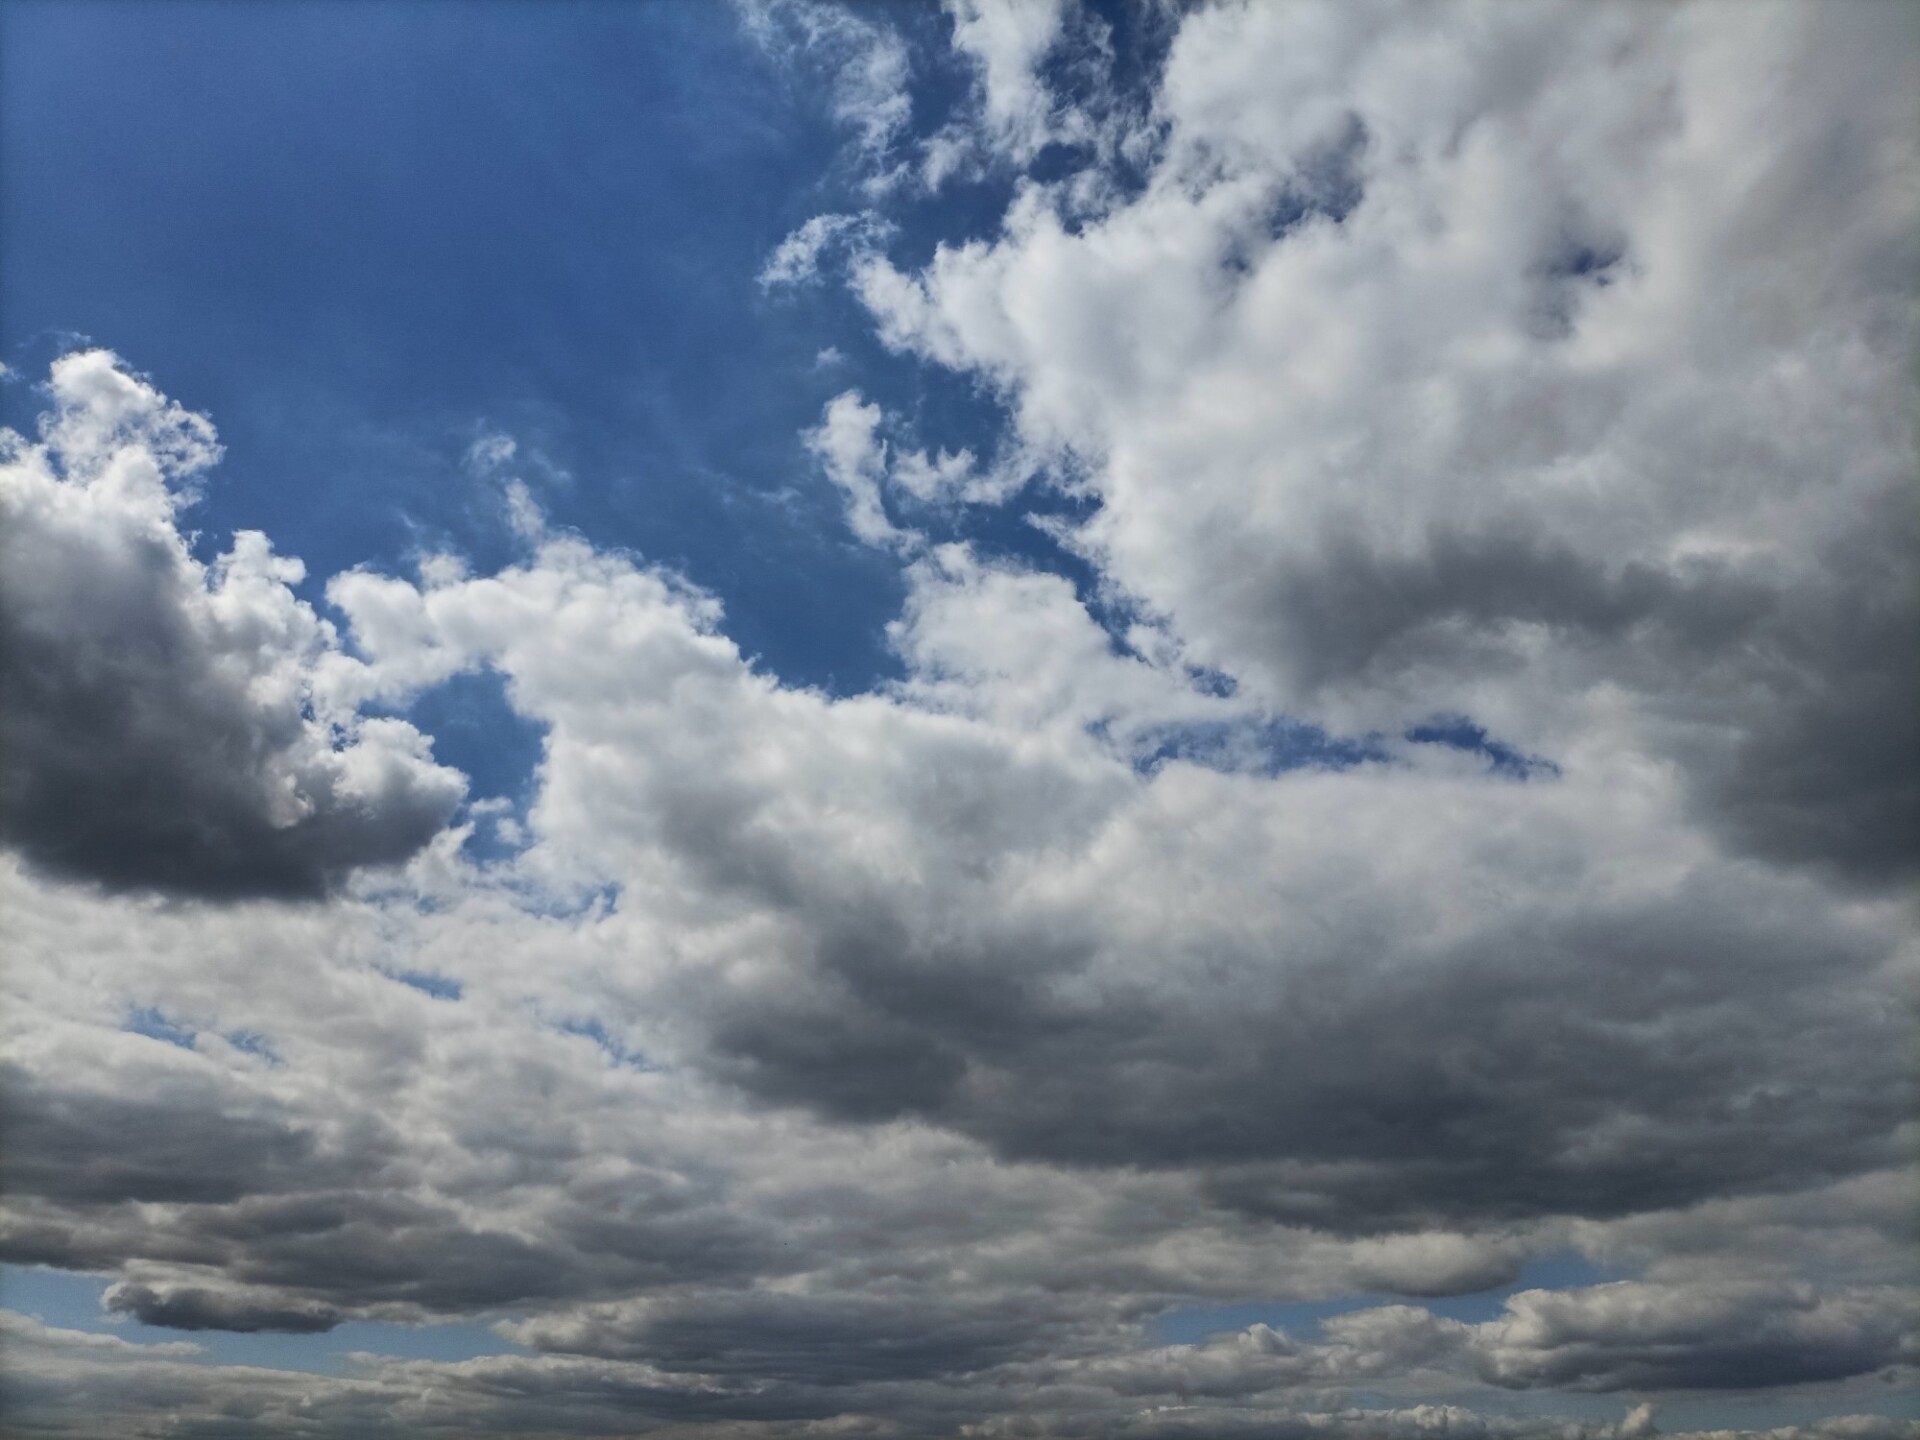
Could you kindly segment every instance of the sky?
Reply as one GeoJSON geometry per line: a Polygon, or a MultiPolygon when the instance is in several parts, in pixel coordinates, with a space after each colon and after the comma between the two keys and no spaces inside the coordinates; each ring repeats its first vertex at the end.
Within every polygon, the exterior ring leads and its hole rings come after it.
{"type": "Polygon", "coordinates": [[[21,0],[0,10],[0,1410],[20,1437],[971,1437],[975,1440],[1914,1440],[1914,1001],[1920,942],[1920,515],[1915,506],[1920,22],[1899,4],[1121,3],[131,3],[21,0]]]}

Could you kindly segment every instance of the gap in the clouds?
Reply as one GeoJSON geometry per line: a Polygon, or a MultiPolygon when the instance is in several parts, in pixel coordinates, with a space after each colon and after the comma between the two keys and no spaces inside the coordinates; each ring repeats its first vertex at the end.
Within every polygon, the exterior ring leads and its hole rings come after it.
{"type": "Polygon", "coordinates": [[[563,1021],[557,1028],[563,1033],[590,1040],[612,1064],[621,1068],[648,1071],[655,1068],[643,1053],[628,1049],[609,1033],[602,1022],[596,1019],[563,1021]]]}
{"type": "Polygon", "coordinates": [[[1589,243],[1572,236],[1564,236],[1560,250],[1546,265],[1546,274],[1553,278],[1584,278],[1597,285],[1604,287],[1611,282],[1611,272],[1625,256],[1625,245],[1589,243]]]}
{"type": "Polygon", "coordinates": [[[469,1321],[417,1326],[375,1321],[347,1321],[323,1333],[289,1334],[259,1332],[187,1331],[149,1325],[103,1310],[102,1297],[112,1280],[98,1275],[0,1263],[0,1307],[36,1317],[51,1327],[115,1336],[136,1344],[191,1342],[202,1347],[202,1363],[255,1366],[333,1375],[351,1373],[350,1355],[360,1352],[389,1357],[450,1362],[494,1355],[517,1355],[531,1353],[496,1334],[484,1324],[469,1321]]]}
{"type": "Polygon", "coordinates": [[[1098,507],[1090,497],[1068,494],[1036,478],[1006,505],[965,507],[951,518],[951,537],[966,542],[986,561],[1012,561],[1018,566],[1059,576],[1071,583],[1076,599],[1107,634],[1116,654],[1132,654],[1124,635],[1138,617],[1136,610],[1106,584],[1097,566],[1062,541],[1054,526],[1071,527],[1089,518],[1098,507]]]}
{"type": "MultiPolygon", "coordinates": [[[[121,1028],[125,1031],[190,1051],[196,1050],[200,1032],[175,1021],[155,1007],[136,1007],[130,1011],[121,1028]]],[[[236,1030],[222,1033],[219,1037],[234,1049],[254,1056],[272,1066],[280,1065],[281,1059],[268,1037],[250,1030],[236,1030]]]]}
{"type": "Polygon", "coordinates": [[[463,771],[469,779],[468,816],[474,826],[467,848],[479,860],[499,860],[519,851],[526,811],[533,795],[537,770],[544,753],[545,727],[515,710],[507,696],[505,678],[489,669],[458,674],[418,695],[402,713],[432,740],[435,760],[463,771]]]}
{"type": "MultiPolygon", "coordinates": [[[[1256,715],[1216,721],[1189,722],[1145,731],[1136,742],[1132,764],[1142,774],[1152,774],[1170,761],[1183,761],[1221,772],[1272,776],[1296,769],[1347,769],[1368,763],[1392,764],[1396,754],[1385,735],[1338,736],[1315,724],[1282,716],[1256,715]]],[[[1558,777],[1562,772],[1554,761],[1518,751],[1464,716],[1440,716],[1407,729],[1401,736],[1409,744],[1439,747],[1478,756],[1492,777],[1515,782],[1558,777]]],[[[1222,698],[1232,696],[1238,688],[1231,674],[1200,668],[1189,675],[1195,690],[1222,698]]]]}
{"type": "Polygon", "coordinates": [[[194,1048],[197,1031],[180,1025],[169,1019],[158,1009],[151,1007],[137,1007],[130,1012],[122,1028],[126,1031],[189,1050],[194,1048]]]}
{"type": "Polygon", "coordinates": [[[1188,670],[1188,678],[1194,689],[1200,693],[1215,698],[1231,698],[1239,691],[1239,681],[1226,671],[1204,666],[1190,666],[1188,670]]]}
{"type": "Polygon", "coordinates": [[[1317,1334],[1321,1322],[1341,1315],[1387,1305],[1412,1305],[1464,1323],[1482,1323],[1503,1315],[1507,1298],[1529,1289],[1574,1289],[1622,1278],[1622,1272],[1603,1267],[1572,1251],[1543,1256],[1527,1263],[1513,1281],[1481,1291],[1445,1297],[1427,1297],[1381,1292],[1357,1294],[1317,1301],[1248,1301],[1172,1310],[1155,1318],[1149,1331],[1156,1344],[1194,1344],[1218,1333],[1240,1331],[1260,1323],[1297,1336],[1317,1334]]]}
{"type": "MultiPolygon", "coordinates": [[[[1112,147],[1102,156],[1092,143],[1049,143],[1028,164],[1024,177],[1044,185],[1062,183],[1098,166],[1103,198],[1092,219],[1106,212],[1107,207],[1128,204],[1144,192],[1160,157],[1164,126],[1153,117],[1152,97],[1179,26],[1172,13],[1147,6],[1111,3],[1086,5],[1083,17],[1070,12],[1062,37],[1039,63],[1035,73],[1058,109],[1079,108],[1101,126],[1119,126],[1135,139],[1151,130],[1153,138],[1145,145],[1112,147]]],[[[1089,217],[1069,212],[1061,217],[1070,233],[1078,233],[1089,217]]]]}
{"type": "Polygon", "coordinates": [[[436,999],[454,1001],[461,1000],[465,989],[458,981],[445,977],[420,971],[386,971],[388,978],[436,999]]]}
{"type": "Polygon", "coordinates": [[[252,1031],[241,1030],[226,1033],[223,1037],[234,1049],[253,1055],[274,1067],[282,1063],[281,1058],[267,1037],[252,1031]]]}
{"type": "Polygon", "coordinates": [[[1448,715],[1435,717],[1406,731],[1405,738],[1412,743],[1434,745],[1476,754],[1484,758],[1493,773],[1511,779],[1524,780],[1537,777],[1554,778],[1561,774],[1560,766],[1548,759],[1526,754],[1491,736],[1485,729],[1464,716],[1448,715]]]}
{"type": "Polygon", "coordinates": [[[1282,717],[1262,717],[1212,722],[1196,722],[1150,731],[1142,738],[1147,747],[1135,755],[1134,766],[1142,774],[1152,774],[1170,761],[1184,761],[1226,773],[1249,773],[1269,776],[1296,769],[1344,769],[1389,758],[1375,737],[1347,738],[1333,736],[1319,726],[1282,717]]]}

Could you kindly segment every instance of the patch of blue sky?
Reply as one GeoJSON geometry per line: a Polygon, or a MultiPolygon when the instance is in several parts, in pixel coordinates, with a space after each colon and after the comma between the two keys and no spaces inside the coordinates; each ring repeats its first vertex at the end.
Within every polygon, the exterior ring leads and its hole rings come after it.
{"type": "Polygon", "coordinates": [[[351,1370],[350,1355],[360,1352],[403,1358],[456,1361],[491,1355],[526,1354],[526,1349],[495,1334],[487,1324],[470,1322],[415,1326],[373,1321],[349,1321],[321,1334],[292,1334],[185,1331],[148,1325],[105,1311],[101,1300],[111,1280],[98,1275],[8,1264],[0,1266],[0,1307],[37,1318],[52,1327],[113,1335],[136,1344],[191,1342],[201,1347],[201,1363],[247,1365],[324,1374],[345,1374],[351,1370]]]}
{"type": "MultiPolygon", "coordinates": [[[[33,377],[80,332],[117,349],[187,406],[216,416],[228,454],[189,520],[208,558],[239,528],[260,529],[309,565],[303,595],[318,600],[327,577],[357,563],[404,574],[420,550],[453,549],[485,572],[520,556],[497,476],[475,476],[465,453],[482,432],[513,437],[523,477],[556,523],[678,569],[726,603],[728,634],[764,668],[790,682],[855,694],[901,675],[884,634],[905,593],[896,558],[855,544],[800,437],[835,393],[859,387],[929,449],[968,449],[990,464],[1006,425],[1002,406],[971,378],[888,354],[861,305],[837,281],[765,294],[754,279],[781,238],[813,216],[869,206],[843,156],[846,132],[803,86],[784,85],[728,7],[580,5],[558,26],[537,7],[233,7],[189,0],[165,8],[23,7],[8,12],[0,75],[12,98],[0,153],[20,195],[46,201],[0,219],[9,258],[0,280],[6,363],[33,377]]],[[[889,254],[911,269],[945,244],[996,234],[1018,177],[994,170],[888,196],[889,254]]],[[[886,12],[914,50],[913,126],[896,159],[959,112],[976,73],[943,44],[948,21],[933,10],[886,12]]],[[[1038,485],[1005,510],[965,512],[929,532],[1085,579],[1052,541],[1023,519],[1075,504],[1038,485]]],[[[1105,16],[1122,80],[1157,70],[1173,27],[1121,6],[1105,16]]],[[[488,724],[478,749],[455,759],[488,795],[518,776],[528,739],[488,724]]],[[[1072,45],[1048,61],[1047,75],[1070,96],[1089,82],[1072,45]]],[[[0,387],[8,422],[29,427],[40,402],[26,385],[0,387]]],[[[1067,170],[1086,157],[1056,146],[1067,170]]]]}
{"type": "Polygon", "coordinates": [[[186,1049],[193,1049],[197,1033],[194,1029],[180,1025],[154,1007],[137,1007],[130,1011],[122,1028],[129,1032],[141,1035],[186,1049]]]}
{"type": "MultiPolygon", "coordinates": [[[[679,568],[727,602],[731,634],[784,678],[853,689],[889,666],[883,624],[899,610],[900,578],[887,556],[857,556],[786,505],[796,489],[830,498],[797,439],[831,397],[882,360],[869,334],[848,375],[814,365],[823,338],[809,306],[770,305],[753,279],[780,238],[815,212],[848,208],[846,195],[793,184],[794,176],[830,175],[845,136],[804,88],[780,84],[728,6],[573,6],[560,26],[539,6],[235,7],[188,1],[167,7],[25,7],[9,11],[0,74],[11,99],[0,156],[25,204],[0,220],[9,259],[0,280],[8,364],[37,375],[76,331],[115,348],[186,406],[216,416],[228,454],[191,519],[211,552],[237,528],[261,529],[310,566],[306,595],[352,564],[405,572],[418,549],[452,547],[489,570],[520,552],[494,481],[468,474],[464,454],[480,430],[508,434],[578,483],[556,486],[527,475],[555,522],[679,568]]],[[[11,422],[30,424],[39,399],[12,385],[1,398],[11,422]]],[[[831,292],[845,330],[871,331],[849,296],[831,292]]]]}
{"type": "MultiPolygon", "coordinates": [[[[1050,93],[1065,105],[1080,105],[1097,112],[1117,100],[1132,107],[1126,122],[1137,127],[1153,121],[1143,102],[1163,68],[1178,26],[1172,11],[1149,6],[1097,3],[1086,7],[1106,31],[1096,53],[1070,39],[1051,50],[1036,72],[1050,93]]],[[[1144,190],[1157,155],[1157,145],[1118,148],[1106,158],[1106,178],[1118,200],[1131,200],[1144,190]]],[[[1080,169],[1090,156],[1083,146],[1055,146],[1038,156],[1034,168],[1041,178],[1062,178],[1080,169]]]]}
{"type": "MultiPolygon", "coordinates": [[[[1176,759],[1224,772],[1270,776],[1297,769],[1344,769],[1367,763],[1391,763],[1394,755],[1386,737],[1377,733],[1354,736],[1333,735],[1320,726],[1282,716],[1257,715],[1163,727],[1141,735],[1134,757],[1135,769],[1147,774],[1176,759]]],[[[1404,731],[1402,738],[1411,744],[1439,746],[1480,756],[1494,776],[1518,781],[1559,776],[1559,768],[1553,761],[1516,750],[1464,716],[1440,716],[1404,731]]],[[[1196,689],[1213,696],[1231,697],[1238,688],[1233,676],[1223,672],[1197,669],[1191,676],[1196,689]]],[[[1126,617],[1116,614],[1105,622],[1113,636],[1126,617]]]]}
{"type": "Polygon", "coordinates": [[[621,1067],[640,1070],[650,1070],[655,1068],[641,1052],[628,1049],[609,1033],[602,1022],[597,1019],[564,1021],[557,1027],[564,1033],[584,1038],[593,1042],[613,1064],[621,1067]]]}
{"type": "Polygon", "coordinates": [[[468,815],[474,826],[466,847],[476,860],[500,861],[520,851],[519,832],[533,794],[536,771],[544,753],[545,727],[515,710],[507,698],[503,677],[490,669],[456,675],[416,696],[401,712],[432,739],[435,759],[462,771],[469,778],[468,815]]]}
{"type": "Polygon", "coordinates": [[[1484,728],[1461,716],[1441,716],[1409,729],[1405,734],[1406,740],[1418,744],[1430,744],[1480,754],[1494,773],[1512,779],[1522,780],[1539,777],[1555,777],[1561,773],[1558,765],[1542,757],[1527,755],[1492,737],[1484,728]]]}
{"type": "Polygon", "coordinates": [[[1284,1302],[1254,1300],[1172,1310],[1156,1318],[1150,1329],[1155,1344],[1191,1344],[1217,1333],[1244,1330],[1259,1323],[1300,1336],[1314,1335],[1327,1318],[1388,1304],[1415,1305],[1448,1318],[1476,1324],[1500,1317],[1508,1297],[1527,1289],[1573,1289],[1621,1278],[1623,1273],[1601,1267],[1574,1252],[1560,1252],[1529,1261],[1513,1281],[1487,1290],[1448,1297],[1424,1297],[1371,1292],[1316,1301],[1284,1302]]]}
{"type": "Polygon", "coordinates": [[[1274,775],[1296,769],[1342,769],[1387,758],[1376,739],[1337,737],[1314,725],[1281,717],[1254,717],[1225,721],[1197,722],[1155,730],[1145,735],[1134,760],[1135,769],[1148,774],[1177,759],[1224,772],[1274,775]]]}
{"type": "Polygon", "coordinates": [[[388,971],[389,978],[436,999],[458,1001],[463,997],[464,987],[457,981],[446,977],[418,971],[388,971]]]}
{"type": "MultiPolygon", "coordinates": [[[[200,1032],[169,1017],[165,1012],[153,1007],[137,1007],[130,1010],[122,1028],[126,1031],[189,1050],[195,1049],[200,1032]]],[[[280,1064],[280,1058],[268,1037],[258,1033],[242,1029],[222,1033],[221,1038],[236,1049],[256,1056],[270,1064],[280,1064]]]]}
{"type": "Polygon", "coordinates": [[[1609,283],[1609,272],[1625,257],[1624,246],[1593,244],[1567,236],[1562,249],[1547,266],[1549,276],[1572,278],[1591,277],[1594,283],[1601,285],[1609,283]]]}
{"type": "Polygon", "coordinates": [[[270,1039],[256,1032],[244,1030],[238,1030],[224,1033],[223,1038],[234,1048],[262,1059],[270,1065],[278,1065],[282,1062],[270,1039]]]}
{"type": "Polygon", "coordinates": [[[1230,698],[1238,692],[1239,681],[1228,672],[1210,667],[1193,666],[1188,668],[1188,679],[1197,692],[1218,698],[1230,698]]]}
{"type": "Polygon", "coordinates": [[[618,911],[621,892],[620,885],[611,882],[561,890],[543,882],[529,880],[514,873],[510,867],[504,867],[494,874],[495,881],[512,893],[516,906],[525,914],[540,918],[588,923],[618,911]]]}

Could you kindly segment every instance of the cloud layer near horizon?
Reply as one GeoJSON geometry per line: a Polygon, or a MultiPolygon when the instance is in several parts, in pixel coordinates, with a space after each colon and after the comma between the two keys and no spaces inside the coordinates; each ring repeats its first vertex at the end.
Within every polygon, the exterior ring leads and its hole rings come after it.
{"type": "Polygon", "coordinates": [[[1914,1435],[1870,1411],[1911,1366],[1903,1211],[1910,1137],[1916,578],[1912,477],[1913,48],[1891,9],[1212,7],[1174,18],[1150,97],[1087,84],[1112,38],[1081,11],[960,4],[951,40],[977,83],[947,126],[913,138],[905,43],[873,17],[790,4],[750,12],[762,44],[825,72],[862,195],[875,202],[1067,149],[1067,179],[1023,180],[998,232],[913,261],[884,252],[885,218],[803,228],[760,277],[772,289],[833,265],[895,351],[989,386],[1009,423],[986,462],[849,391],[807,440],[858,541],[897,555],[907,598],[888,634],[904,678],[848,697],[786,684],[740,653],[719,599],[683,575],[552,526],[516,491],[520,558],[492,572],[434,553],[407,575],[348,569],[302,600],[303,567],[251,532],[207,563],[183,526],[215,432],[105,350],[59,360],[42,429],[0,459],[0,908],[7,929],[4,1259],[111,1276],[110,1311],[183,1332],[321,1333],[347,1320],[491,1322],[524,1353],[451,1363],[367,1357],[342,1379],[214,1365],[195,1352],[8,1319],[8,1402],[35,1434],[1472,1435],[1614,1440],[1653,1433],[1648,1410],[1600,1422],[1562,1401],[1778,1390],[1831,1418],[1774,1433],[1828,1440],[1914,1435]],[[406,707],[479,672],[544,739],[524,816],[473,805],[406,707]],[[954,536],[954,513],[1015,503],[1027,485],[1071,494],[1076,518],[1043,522],[1098,578],[1094,589],[954,536]],[[1167,1346],[1152,1325],[1181,1307],[1348,1298],[1349,1313],[1167,1346]],[[1422,1302],[1511,1286],[1532,1262],[1573,1253],[1615,1279],[1512,1294],[1492,1320],[1459,1321],[1422,1302]]]}

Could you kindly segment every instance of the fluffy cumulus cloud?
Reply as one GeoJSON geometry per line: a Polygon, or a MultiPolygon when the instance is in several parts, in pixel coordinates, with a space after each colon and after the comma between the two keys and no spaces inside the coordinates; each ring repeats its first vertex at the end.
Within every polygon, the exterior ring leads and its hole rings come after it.
{"type": "Polygon", "coordinates": [[[1920,821],[1912,664],[1920,628],[1909,483],[1915,466],[1904,358],[1912,339],[1915,214],[1915,125],[1908,19],[1892,7],[1755,6],[1735,21],[1709,8],[1472,7],[1420,10],[1213,6],[1188,15],[1168,53],[1153,112],[1155,158],[1142,183],[1089,216],[1074,181],[1028,187],[996,236],[943,249],[919,271],[867,259],[859,288],[889,344],[994,385],[1027,441],[1072,462],[1101,503],[1069,538],[1140,605],[1168,619],[1200,661],[1228,670],[1292,712],[1343,725],[1392,726],[1436,708],[1475,713],[1532,746],[1567,750],[1607,738],[1684,764],[1695,801],[1743,849],[1875,882],[1910,873],[1920,821]]]}
{"type": "MultiPolygon", "coordinates": [[[[824,213],[775,253],[762,281],[795,281],[857,232],[852,292],[898,361],[959,372],[1002,404],[1008,433],[931,454],[878,401],[842,393],[801,441],[843,499],[849,535],[898,559],[897,679],[848,695],[788,685],[741,653],[720,600],[683,576],[547,523],[520,492],[517,558],[493,570],[430,554],[406,574],[351,568],[301,598],[302,568],[249,533],[211,560],[181,527],[213,430],[100,351],[59,361],[41,434],[10,439],[0,483],[5,1099],[0,1258],[102,1277],[109,1315],[179,1332],[164,1344],[4,1315],[8,1423],[31,1435],[1273,1436],[1913,1440],[1887,1396],[1912,1377],[1907,1239],[1911,1095],[1914,537],[1910,479],[1913,50],[1891,9],[1219,6],[1140,19],[1165,47],[1131,92],[1111,29],[1069,9],[957,5],[942,33],[969,84],[952,127],[1010,174],[1050,156],[989,237],[888,260],[886,218],[824,213]],[[468,844],[486,819],[401,713],[437,686],[485,672],[543,741],[512,847],[468,844]],[[488,1324],[506,1352],[450,1362],[363,1353],[328,1375],[222,1363],[227,1332],[321,1335],[349,1322],[488,1324]],[[1041,488],[1068,502],[1034,517],[1074,559],[1058,573],[966,538],[958,522],[1041,488]]],[[[878,13],[786,4],[748,10],[748,26],[800,58],[847,118],[863,196],[908,147],[908,45],[878,13]]]]}
{"type": "Polygon", "coordinates": [[[211,564],[197,560],[176,522],[195,476],[220,456],[211,424],[171,403],[101,350],[71,354],[55,364],[48,387],[52,403],[36,440],[0,432],[0,837],[46,871],[119,888],[145,886],[182,894],[314,896],[332,888],[357,867],[404,862],[440,830],[465,792],[459,773],[433,765],[427,739],[401,720],[367,717],[331,703],[324,674],[340,657],[335,632],[288,588],[305,577],[299,561],[277,556],[265,535],[242,531],[211,564]]]}

